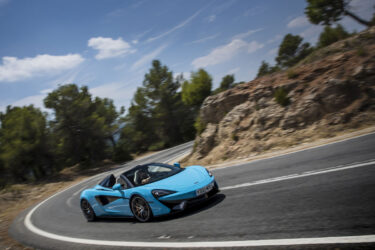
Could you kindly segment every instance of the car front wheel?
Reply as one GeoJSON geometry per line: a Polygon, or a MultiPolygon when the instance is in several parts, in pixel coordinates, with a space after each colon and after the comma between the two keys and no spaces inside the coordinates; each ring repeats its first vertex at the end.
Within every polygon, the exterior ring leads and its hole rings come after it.
{"type": "Polygon", "coordinates": [[[131,208],[134,215],[137,220],[141,222],[145,222],[149,221],[152,217],[152,213],[151,209],[149,205],[145,199],[139,196],[134,196],[131,201],[131,208]]]}

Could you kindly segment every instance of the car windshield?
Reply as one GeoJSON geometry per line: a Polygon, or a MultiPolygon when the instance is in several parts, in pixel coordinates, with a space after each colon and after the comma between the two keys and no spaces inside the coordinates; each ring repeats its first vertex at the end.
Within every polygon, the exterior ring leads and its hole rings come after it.
{"type": "Polygon", "coordinates": [[[135,186],[139,186],[147,184],[164,179],[171,176],[183,171],[183,169],[173,166],[165,164],[157,163],[150,163],[152,164],[143,165],[135,167],[135,168],[124,173],[122,174],[135,186]]]}
{"type": "Polygon", "coordinates": [[[112,175],[114,174],[111,174],[109,175],[102,180],[98,185],[103,186],[101,187],[111,188],[112,188],[112,187],[116,182],[116,180],[114,176],[112,175]]]}

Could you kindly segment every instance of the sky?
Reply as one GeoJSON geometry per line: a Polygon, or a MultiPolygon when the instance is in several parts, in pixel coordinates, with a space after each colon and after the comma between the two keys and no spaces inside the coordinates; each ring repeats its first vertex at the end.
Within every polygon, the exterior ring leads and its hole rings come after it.
{"type": "MultiPolygon", "coordinates": [[[[191,72],[203,68],[213,77],[213,88],[217,88],[223,76],[234,73],[236,82],[253,80],[263,59],[273,65],[282,38],[288,33],[301,36],[314,46],[323,27],[310,24],[303,13],[307,1],[299,0],[132,0],[0,0],[0,111],[4,111],[7,105],[18,106],[33,105],[47,111],[43,106],[43,99],[60,85],[74,83],[80,86],[88,86],[93,96],[112,98],[116,106],[128,108],[136,88],[141,86],[145,75],[151,67],[152,60],[157,59],[177,76],[182,73],[187,80],[191,72]]],[[[351,0],[350,5],[352,11],[365,19],[370,19],[374,11],[375,0],[351,0]]],[[[349,31],[362,31],[365,27],[345,17],[340,23],[349,31]]]]}

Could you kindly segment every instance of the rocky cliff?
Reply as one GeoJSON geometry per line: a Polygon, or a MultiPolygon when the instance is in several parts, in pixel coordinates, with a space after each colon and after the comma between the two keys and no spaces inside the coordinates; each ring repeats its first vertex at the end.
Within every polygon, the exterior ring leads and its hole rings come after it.
{"type": "Polygon", "coordinates": [[[209,96],[204,102],[200,111],[200,116],[205,129],[195,140],[195,145],[192,153],[187,159],[188,163],[210,164],[237,158],[244,158],[271,150],[286,148],[295,145],[320,138],[333,136],[341,132],[375,124],[375,27],[343,40],[315,52],[298,65],[286,71],[258,78],[213,96],[209,96]]]}

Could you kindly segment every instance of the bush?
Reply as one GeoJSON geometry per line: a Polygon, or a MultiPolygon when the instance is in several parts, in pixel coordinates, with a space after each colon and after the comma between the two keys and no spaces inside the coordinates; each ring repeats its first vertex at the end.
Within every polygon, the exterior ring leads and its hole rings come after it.
{"type": "Polygon", "coordinates": [[[367,55],[367,53],[363,47],[358,47],[357,50],[357,55],[363,57],[367,55]]]}
{"type": "Polygon", "coordinates": [[[285,73],[287,73],[287,77],[290,79],[294,79],[294,78],[298,77],[298,73],[297,73],[291,69],[290,69],[285,73]]]}
{"type": "Polygon", "coordinates": [[[346,38],[350,36],[350,35],[339,23],[335,28],[328,26],[326,26],[321,34],[320,34],[318,43],[318,47],[320,48],[325,47],[333,43],[346,38]]]}
{"type": "Polygon", "coordinates": [[[274,97],[277,103],[284,107],[290,104],[290,100],[288,96],[286,95],[288,94],[286,90],[285,89],[281,87],[276,90],[274,94],[274,97]]]}
{"type": "Polygon", "coordinates": [[[129,152],[128,148],[127,148],[126,144],[122,144],[120,143],[115,146],[112,158],[113,161],[117,163],[121,163],[132,160],[133,159],[129,152]]]}
{"type": "Polygon", "coordinates": [[[194,122],[194,126],[196,130],[198,135],[199,135],[205,130],[206,126],[206,125],[201,119],[199,115],[196,119],[195,124],[194,122]]]}
{"type": "Polygon", "coordinates": [[[149,146],[148,150],[151,151],[155,151],[163,149],[165,147],[165,143],[162,141],[155,143],[150,146],[149,146]]]}
{"type": "Polygon", "coordinates": [[[234,132],[232,134],[232,140],[236,141],[240,140],[239,139],[238,135],[234,132]]]}

